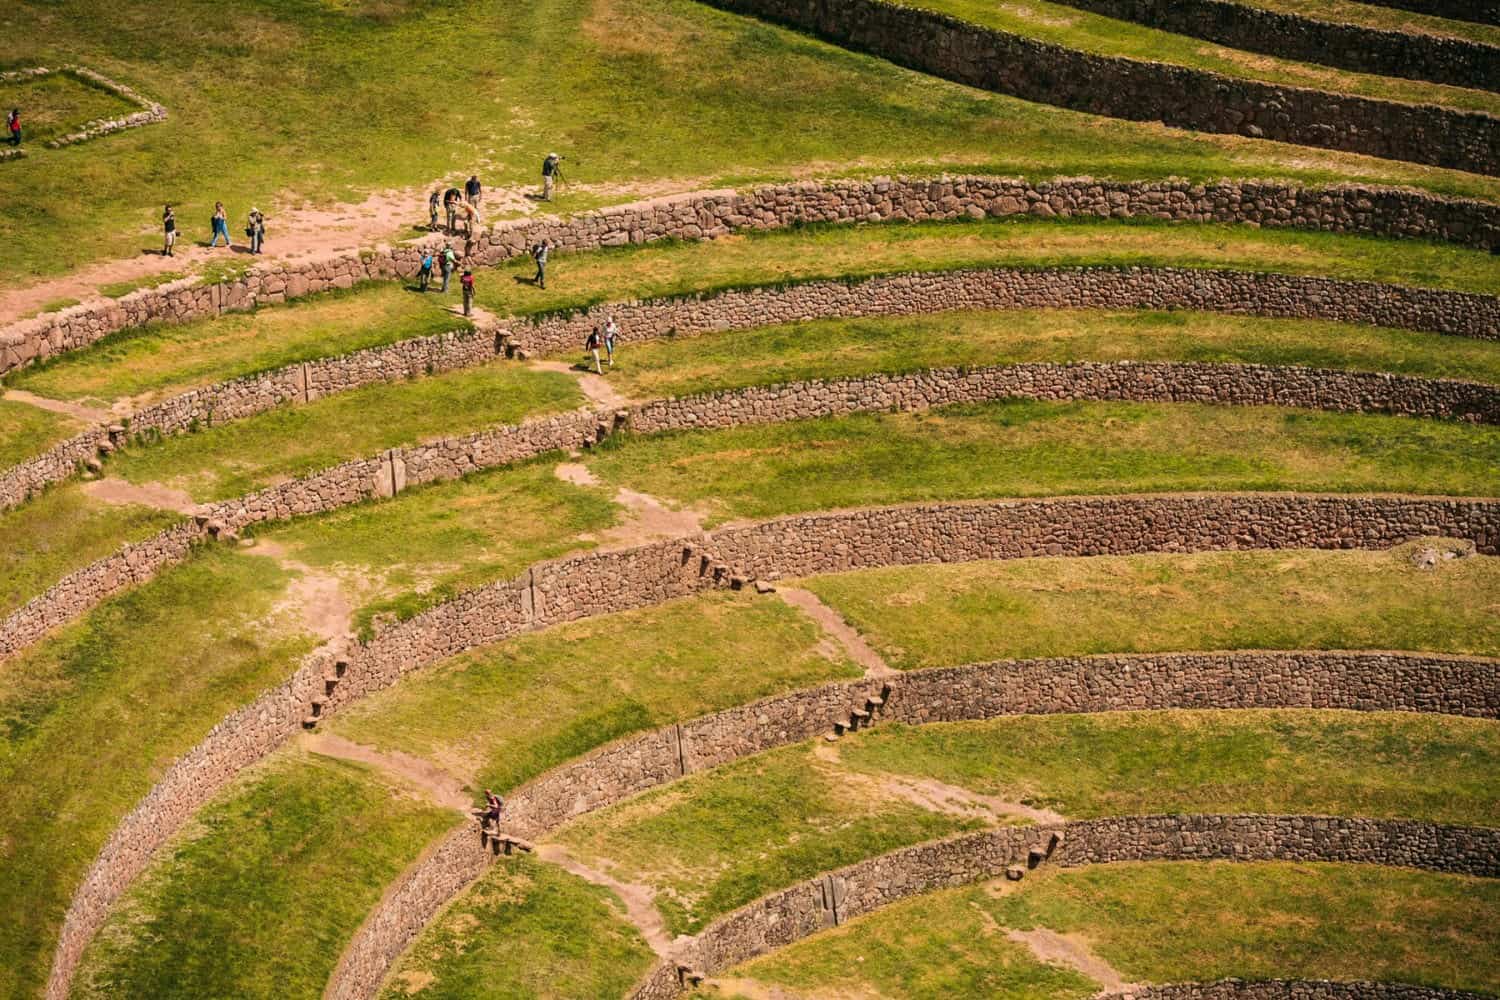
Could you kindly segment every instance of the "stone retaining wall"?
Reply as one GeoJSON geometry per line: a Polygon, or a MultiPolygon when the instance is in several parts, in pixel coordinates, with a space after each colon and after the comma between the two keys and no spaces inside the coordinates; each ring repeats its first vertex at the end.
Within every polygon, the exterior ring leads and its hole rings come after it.
{"type": "MultiPolygon", "coordinates": [[[[905,506],[790,517],[751,526],[722,529],[697,541],[664,542],[616,552],[587,554],[538,565],[519,578],[475,589],[357,645],[343,658],[344,672],[325,708],[329,711],[394,682],[404,674],[470,648],[552,624],[623,610],[732,584],[737,576],[796,576],[884,565],[1063,555],[1258,548],[1382,548],[1417,536],[1436,535],[1470,539],[1484,555],[1500,550],[1500,501],[1247,494],[1231,496],[1129,497],[905,506]]],[[[77,961],[113,903],[184,820],[238,772],[294,733],[302,715],[288,710],[294,699],[323,684],[329,668],[322,653],[302,666],[292,680],[241,710],[166,773],[148,798],[118,826],[73,897],[56,952],[47,996],[65,998],[77,961]]]]}
{"type": "Polygon", "coordinates": [[[1483,994],[1437,987],[1373,981],[1266,980],[1251,981],[1230,979],[1207,983],[1189,983],[1133,987],[1118,993],[1106,994],[1107,1000],[1485,1000],[1483,994]]]}
{"type": "Polygon", "coordinates": [[[1322,19],[1226,0],[1059,0],[1069,6],[1179,34],[1201,38],[1231,47],[1309,63],[1334,66],[1354,71],[1428,81],[1455,86],[1494,90],[1500,89],[1500,48],[1452,36],[1375,28],[1363,25],[1322,19]]]}
{"type": "MultiPolygon", "coordinates": [[[[1215,222],[1441,240],[1488,251],[1500,246],[1500,205],[1398,189],[1358,186],[1311,188],[1266,182],[1108,182],[1080,179],[1038,183],[989,177],[943,177],[806,182],[735,192],[698,193],[609,208],[567,219],[545,218],[499,223],[467,247],[466,263],[488,266],[524,254],[532,243],[547,237],[564,253],[666,239],[701,240],[739,231],[774,229],[796,224],[936,220],[1009,216],[1147,218],[1181,222],[1215,222]]],[[[305,262],[277,262],[256,266],[240,279],[204,286],[189,278],[101,303],[88,303],[0,329],[0,374],[31,362],[85,346],[117,330],[153,322],[183,322],[284,301],[368,281],[413,276],[425,247],[444,242],[438,235],[396,247],[305,262]]]]}
{"type": "MultiPolygon", "coordinates": [[[[615,742],[551,771],[507,795],[505,830],[516,837],[538,839],[580,815],[612,805],[661,784],[772,748],[801,742],[825,733],[873,694],[885,695],[880,718],[914,725],[1014,715],[1172,708],[1217,709],[1292,707],[1432,712],[1500,718],[1500,680],[1492,660],[1422,654],[1307,651],[1127,655],[1026,660],[907,672],[890,678],[835,683],[765,699],[615,742]]],[[[329,983],[329,998],[373,997],[396,960],[440,908],[480,876],[495,855],[470,823],[443,838],[438,849],[405,871],[352,940],[329,983]]]]}
{"type": "Polygon", "coordinates": [[[192,542],[264,522],[314,514],[531,458],[541,454],[594,443],[626,424],[637,433],[718,428],[892,410],[909,412],[947,405],[1008,399],[1179,402],[1212,404],[1294,406],[1341,412],[1376,412],[1500,424],[1500,387],[1453,381],[1309,368],[1188,363],[1099,362],[1066,364],[1037,363],[976,369],[955,368],[753,387],[648,402],[632,410],[574,411],[358,459],[241,497],[205,506],[193,523],[174,527],[77,570],[0,622],[0,660],[32,644],[58,625],[86,613],[110,595],[145,580],[186,555],[192,542]]]}
{"type": "Polygon", "coordinates": [[[486,364],[502,354],[507,340],[533,353],[556,353],[580,346],[589,329],[611,314],[621,323],[625,343],[665,336],[686,336],[816,318],[901,315],[959,310],[1030,308],[1182,308],[1283,318],[1318,318],[1500,340],[1500,297],[1330,279],[1244,272],[1182,269],[1085,267],[1046,270],[1005,268],[881,276],[861,281],[819,281],[783,287],[736,290],[716,294],[601,305],[578,313],[509,322],[509,329],[438,334],[289,366],[195,389],[135,412],[126,425],[93,427],[52,447],[49,451],[0,473],[0,512],[18,505],[48,485],[70,478],[86,463],[121,446],[130,435],[172,435],[365,386],[486,364]]]}
{"type": "Polygon", "coordinates": [[[48,140],[45,145],[50,148],[59,148],[127,129],[166,120],[168,111],[159,103],[148,99],[132,89],[89,68],[75,65],[68,65],[55,69],[37,67],[0,73],[0,83],[63,74],[71,76],[83,83],[101,89],[137,106],[140,110],[112,119],[95,119],[82,124],[77,131],[48,140]]]}
{"type": "Polygon", "coordinates": [[[1492,0],[1368,0],[1376,5],[1407,10],[1432,16],[1490,24],[1500,24],[1500,4],[1492,0]]]}
{"type": "Polygon", "coordinates": [[[945,79],[1027,100],[1127,120],[1161,122],[1168,126],[1288,142],[1493,175],[1500,171],[1500,118],[1484,113],[1397,102],[1253,81],[1175,65],[1093,54],[983,26],[932,11],[875,0],[709,0],[716,7],[809,31],[831,41],[945,79]]]}
{"type": "Polygon", "coordinates": [[[634,1000],[662,1000],[689,992],[676,974],[682,965],[711,976],[823,930],[912,896],[1001,877],[1009,866],[1026,864],[1033,849],[1043,849],[1047,863],[1066,867],[1123,862],[1200,860],[1365,863],[1493,878],[1500,875],[1500,830],[1396,820],[1353,819],[1311,816],[1225,815],[1185,815],[1108,818],[1020,828],[1003,828],[917,845],[861,862],[762,898],[713,922],[675,957],[659,964],[629,995],[634,1000]]]}

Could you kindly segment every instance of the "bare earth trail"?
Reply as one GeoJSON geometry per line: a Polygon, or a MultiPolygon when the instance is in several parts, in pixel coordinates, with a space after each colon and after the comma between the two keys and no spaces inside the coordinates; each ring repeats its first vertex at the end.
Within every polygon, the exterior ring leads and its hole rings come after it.
{"type": "Polygon", "coordinates": [[[303,748],[321,755],[365,764],[386,775],[413,787],[434,804],[467,813],[474,807],[460,780],[426,759],[397,751],[387,752],[348,740],[331,732],[320,731],[301,735],[298,740],[303,748]]]}
{"type": "Polygon", "coordinates": [[[594,373],[579,366],[562,361],[532,361],[529,366],[534,370],[564,373],[575,377],[581,390],[588,399],[597,406],[618,409],[628,408],[633,401],[608,384],[607,378],[594,373]]]}
{"type": "Polygon", "coordinates": [[[1107,961],[1095,954],[1086,938],[1076,934],[1063,934],[1041,927],[1028,931],[1006,930],[1007,939],[1027,946],[1038,959],[1048,963],[1072,968],[1099,983],[1104,993],[1118,993],[1133,988],[1135,984],[1128,983],[1107,961]]]}
{"type": "Polygon", "coordinates": [[[590,867],[577,860],[561,845],[549,843],[537,846],[536,853],[538,858],[556,865],[588,882],[607,888],[619,898],[625,907],[627,920],[638,930],[658,957],[667,957],[671,952],[674,940],[668,931],[654,901],[656,895],[646,886],[619,881],[606,873],[590,867]]]}
{"type": "Polygon", "coordinates": [[[856,630],[849,625],[835,610],[825,604],[812,592],[798,588],[777,586],[777,594],[785,602],[813,619],[828,638],[840,647],[857,664],[862,667],[867,679],[897,674],[856,630]]]}
{"type": "Polygon", "coordinates": [[[199,505],[187,492],[159,483],[136,484],[126,480],[107,477],[87,482],[80,488],[84,494],[107,504],[116,505],[133,504],[150,507],[190,516],[199,510],[199,505]]]}
{"type": "Polygon", "coordinates": [[[114,411],[89,406],[79,403],[53,399],[14,388],[5,388],[0,398],[30,406],[46,411],[72,417],[91,425],[112,423],[115,418],[114,411]]]}

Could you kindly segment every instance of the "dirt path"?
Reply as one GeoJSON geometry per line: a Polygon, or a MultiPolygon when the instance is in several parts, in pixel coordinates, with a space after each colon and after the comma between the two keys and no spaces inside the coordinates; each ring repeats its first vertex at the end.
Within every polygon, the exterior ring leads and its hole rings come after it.
{"type": "Polygon", "coordinates": [[[39,396],[26,391],[7,387],[3,392],[3,398],[10,401],[32,406],[39,409],[75,418],[91,425],[112,423],[115,418],[113,411],[88,406],[83,404],[39,396]]]}
{"type": "Polygon", "coordinates": [[[197,512],[200,506],[186,491],[158,483],[135,484],[122,479],[106,477],[84,483],[81,489],[85,495],[110,505],[135,504],[190,515],[197,512]]]}
{"type": "Polygon", "coordinates": [[[814,620],[827,637],[843,649],[850,659],[863,668],[867,679],[897,674],[856,630],[849,625],[836,611],[825,604],[812,592],[798,588],[777,586],[777,594],[788,604],[800,610],[814,620]]]}
{"type": "MultiPolygon", "coordinates": [[[[598,533],[581,535],[584,540],[596,540],[605,551],[627,548],[658,540],[696,535],[702,531],[702,513],[692,510],[673,510],[656,498],[621,487],[615,494],[614,501],[627,509],[626,517],[620,524],[598,533]]],[[[556,467],[554,474],[563,481],[582,486],[600,486],[600,482],[584,464],[569,461],[556,467]]]]}
{"type": "Polygon", "coordinates": [[[1115,993],[1132,988],[1134,984],[1128,983],[1107,961],[1095,954],[1086,938],[1077,934],[1062,934],[1043,927],[1028,931],[1006,930],[1007,939],[1025,945],[1042,961],[1065,966],[1076,970],[1101,984],[1102,992],[1115,993]]]}
{"type": "Polygon", "coordinates": [[[620,898],[625,907],[627,918],[641,933],[658,957],[668,957],[675,943],[654,903],[654,893],[650,888],[638,884],[622,882],[605,873],[589,867],[576,859],[559,844],[538,845],[536,855],[591,883],[608,888],[620,898]]]}
{"type": "Polygon", "coordinates": [[[430,761],[397,751],[384,751],[348,740],[335,734],[321,730],[315,733],[305,733],[300,736],[300,743],[307,750],[325,756],[367,764],[384,774],[414,787],[435,804],[467,813],[474,806],[459,780],[430,761]]]}
{"type": "Polygon", "coordinates": [[[583,394],[596,406],[617,409],[627,408],[633,402],[609,384],[606,378],[576,366],[560,361],[532,361],[529,365],[533,370],[560,372],[576,377],[583,394]]]}
{"type": "Polygon", "coordinates": [[[339,578],[296,560],[281,543],[262,538],[251,540],[250,549],[253,553],[274,559],[283,568],[297,575],[275,607],[275,611],[294,610],[307,630],[332,645],[347,640],[353,629],[353,605],[339,578]]]}
{"type": "MultiPolygon", "coordinates": [[[[834,995],[821,992],[809,993],[792,991],[785,987],[774,985],[743,977],[712,977],[705,981],[716,988],[726,997],[742,998],[746,1000],[822,1000],[826,997],[831,1000],[834,995]]],[[[842,998],[848,998],[855,996],[846,990],[836,995],[842,998]]]]}

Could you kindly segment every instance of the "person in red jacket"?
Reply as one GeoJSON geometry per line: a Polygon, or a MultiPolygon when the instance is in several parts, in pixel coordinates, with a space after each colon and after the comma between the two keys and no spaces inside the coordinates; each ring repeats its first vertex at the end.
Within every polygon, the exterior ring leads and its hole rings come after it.
{"type": "Polygon", "coordinates": [[[18,147],[21,143],[21,128],[20,113],[18,108],[13,108],[9,113],[7,117],[7,126],[9,133],[11,145],[18,147]]]}
{"type": "Polygon", "coordinates": [[[461,284],[463,304],[463,313],[466,317],[471,316],[475,286],[474,275],[470,269],[465,268],[461,277],[461,284]]]}

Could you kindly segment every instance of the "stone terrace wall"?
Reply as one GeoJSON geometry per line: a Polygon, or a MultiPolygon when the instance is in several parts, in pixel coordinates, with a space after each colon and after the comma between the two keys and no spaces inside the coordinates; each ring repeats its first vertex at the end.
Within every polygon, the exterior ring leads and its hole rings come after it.
{"type": "MultiPolygon", "coordinates": [[[[1309,497],[1286,495],[1134,497],[907,506],[788,518],[747,527],[722,529],[698,542],[665,542],[617,552],[584,555],[540,565],[518,579],[471,591],[353,648],[328,710],[394,682],[400,675],[466,649],[532,628],[631,608],[732,583],[736,573],[765,577],[803,575],[882,565],[1036,556],[1280,547],[1381,548],[1416,536],[1437,535],[1471,539],[1485,555],[1500,548],[1500,502],[1386,497],[1309,497]]],[[[64,998],[79,957],[116,898],[188,816],[234,775],[233,766],[241,768],[296,731],[297,719],[283,711],[289,692],[279,688],[238,712],[236,718],[256,720],[253,742],[221,724],[202,745],[172,767],[140,809],[117,829],[74,896],[58,945],[47,996],[64,998]]],[[[317,685],[325,666],[306,664],[293,680],[298,692],[317,685]]]]}
{"type": "MultiPolygon", "coordinates": [[[[512,835],[536,840],[584,813],[610,806],[658,785],[772,748],[815,738],[886,687],[882,718],[913,724],[990,718],[1001,715],[1113,711],[1158,708],[1220,708],[1295,707],[1434,712],[1500,718],[1500,680],[1492,660],[1417,654],[1307,651],[1131,655],[1007,661],[945,669],[906,672],[891,678],[834,683],[765,699],[612,743],[527,783],[507,796],[505,830],[512,835]]],[[[494,855],[470,823],[448,835],[434,853],[409,867],[352,940],[330,982],[330,998],[372,997],[402,952],[440,908],[480,876],[494,855]]]]}
{"type": "Polygon", "coordinates": [[[1370,981],[1333,981],[1277,980],[1249,981],[1231,979],[1208,983],[1190,983],[1133,987],[1115,994],[1107,994],[1108,1000],[1483,1000],[1484,995],[1465,991],[1426,986],[1370,981]]]}
{"type": "Polygon", "coordinates": [[[1401,820],[1350,819],[1312,816],[1224,815],[1188,816],[1175,815],[1108,818],[1021,828],[1004,828],[917,845],[862,862],[760,899],[710,924],[679,957],[661,964],[629,994],[635,1000],[654,1000],[686,994],[688,988],[663,973],[661,966],[685,964],[709,976],[904,898],[999,877],[1010,865],[1025,864],[1032,848],[1043,848],[1048,862],[1065,867],[1133,861],[1223,860],[1364,863],[1488,877],[1500,876],[1500,830],[1449,826],[1401,820]],[[1046,847],[1054,836],[1061,838],[1053,850],[1046,847]]]}
{"type": "Polygon", "coordinates": [[[184,558],[193,542],[267,521],[308,515],[398,493],[412,486],[444,481],[603,439],[625,422],[638,433],[717,428],[894,410],[907,412],[954,404],[1009,399],[1182,402],[1207,404],[1296,406],[1343,412],[1379,412],[1500,424],[1500,386],[1320,369],[1192,363],[1114,363],[1028,364],[968,370],[957,368],[755,387],[660,400],[629,410],[576,411],[359,459],[238,498],[204,506],[192,523],[173,527],[71,574],[0,622],[0,660],[14,654],[62,623],[77,618],[114,593],[151,578],[157,571],[184,558]]]}
{"type": "Polygon", "coordinates": [[[1170,126],[1283,141],[1488,174],[1500,173],[1500,118],[1481,113],[1394,102],[1251,81],[1175,65],[1096,55],[980,26],[931,11],[870,0],[713,0],[713,6],[786,24],[913,69],[1019,98],[1127,120],[1158,121],[1170,126]]]}
{"type": "Polygon", "coordinates": [[[192,542],[266,521],[319,513],[379,497],[390,497],[412,486],[454,479],[478,471],[601,440],[625,422],[637,433],[730,427],[869,412],[914,411],[953,404],[1008,399],[1182,402],[1210,404],[1295,406],[1342,412],[1379,412],[1500,424],[1500,386],[1320,369],[1192,363],[1109,362],[1064,364],[1037,363],[968,370],[956,368],[754,387],[649,402],[634,410],[575,411],[358,459],[238,498],[204,506],[192,524],[174,527],[70,574],[0,623],[0,660],[39,640],[47,631],[86,612],[112,594],[150,578],[158,570],[185,557],[192,542]]]}
{"type": "Polygon", "coordinates": [[[1456,86],[1493,90],[1500,89],[1500,48],[1456,37],[1377,28],[1305,16],[1227,0],[1061,0],[1068,5],[1109,17],[1136,22],[1155,28],[1283,58],[1338,67],[1354,71],[1423,80],[1456,86]]]}
{"type": "Polygon", "coordinates": [[[1369,0],[1377,5],[1408,10],[1433,16],[1491,24],[1500,24],[1500,4],[1490,0],[1369,0]]]}
{"type": "MultiPolygon", "coordinates": [[[[488,266],[522,254],[536,241],[548,237],[565,253],[672,238],[696,241],[743,230],[768,230],[800,223],[919,221],[1006,216],[1144,218],[1183,222],[1215,222],[1441,240],[1484,250],[1500,246],[1500,205],[1389,188],[1342,186],[1319,188],[1251,181],[1198,184],[1176,181],[1132,183],[1070,180],[1036,183],[987,177],[811,182],[758,188],[746,193],[711,192],[614,207],[566,219],[549,218],[502,223],[485,232],[466,250],[468,263],[488,266]]],[[[0,374],[30,362],[86,346],[111,332],[151,322],[184,322],[371,281],[413,276],[424,248],[443,239],[434,237],[397,247],[302,263],[279,262],[256,267],[235,281],[201,286],[190,279],[23,321],[0,330],[0,374]]]]}
{"type": "MultiPolygon", "coordinates": [[[[690,335],[815,318],[914,314],[963,309],[1056,308],[1185,308],[1285,318],[1312,317],[1500,340],[1500,297],[1320,278],[1242,272],[1160,268],[1085,268],[1042,270],[1006,268],[884,276],[857,282],[831,281],[599,306],[578,314],[512,322],[510,330],[439,334],[290,366],[189,391],[139,411],[130,418],[129,434],[174,434],[369,385],[486,364],[502,353],[508,337],[533,352],[555,353],[579,346],[590,328],[611,314],[623,323],[622,336],[628,343],[668,335],[690,335]]],[[[0,511],[20,504],[46,486],[72,477],[82,464],[123,444],[128,435],[123,425],[89,429],[0,474],[0,511]]]]}

